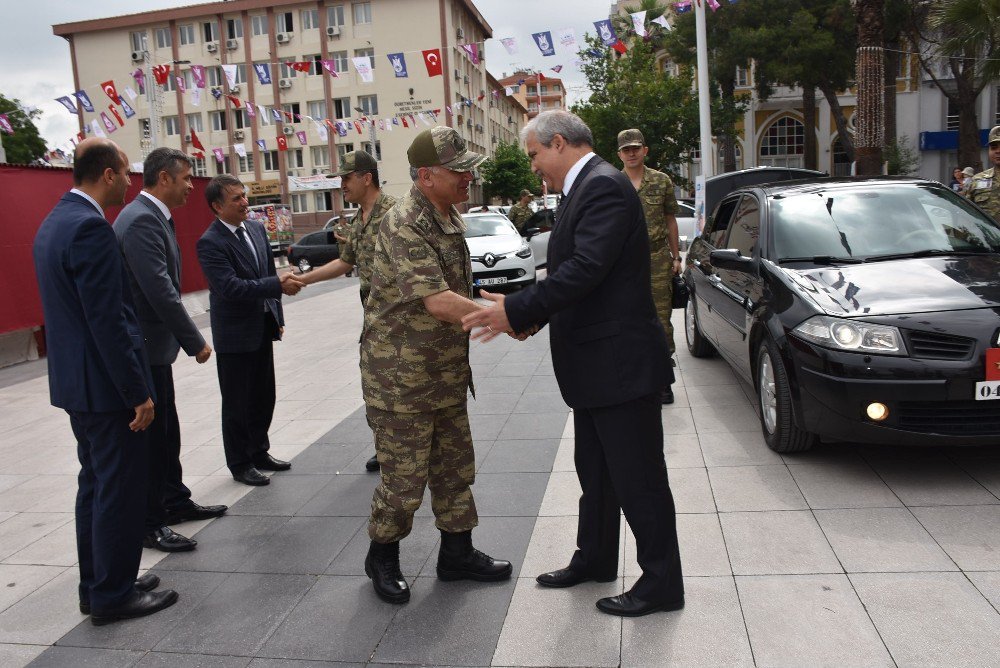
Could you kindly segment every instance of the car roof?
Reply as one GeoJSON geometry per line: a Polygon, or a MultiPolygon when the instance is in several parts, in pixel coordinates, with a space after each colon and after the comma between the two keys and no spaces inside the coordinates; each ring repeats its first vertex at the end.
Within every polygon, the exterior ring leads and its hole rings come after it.
{"type": "Polygon", "coordinates": [[[928,185],[941,186],[938,182],[925,179],[903,176],[888,176],[846,177],[820,177],[770,183],[757,184],[734,190],[730,195],[740,192],[746,192],[752,190],[760,190],[767,196],[800,194],[833,189],[847,189],[861,185],[880,185],[889,183],[900,185],[928,185]]]}

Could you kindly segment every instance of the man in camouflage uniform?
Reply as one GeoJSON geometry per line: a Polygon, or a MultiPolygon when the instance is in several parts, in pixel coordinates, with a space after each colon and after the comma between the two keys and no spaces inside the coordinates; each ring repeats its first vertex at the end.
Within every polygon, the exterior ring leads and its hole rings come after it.
{"type": "MultiPolygon", "coordinates": [[[[640,198],[648,230],[651,259],[651,287],[657,313],[666,332],[671,356],[675,351],[673,328],[670,321],[672,310],[672,277],[681,272],[681,264],[676,216],[678,208],[673,192],[673,184],[668,175],[644,166],[644,159],[648,152],[642,133],[637,129],[626,129],[618,134],[618,154],[624,165],[623,171],[630,179],[640,198]]],[[[662,390],[662,404],[672,404],[674,400],[672,389],[669,385],[662,390]]]]}
{"type": "Polygon", "coordinates": [[[963,186],[968,198],[989,214],[995,220],[1000,222],[1000,175],[994,175],[1000,165],[1000,126],[995,126],[990,131],[988,137],[988,157],[991,164],[990,168],[973,176],[970,183],[963,186]]]}
{"type": "Polygon", "coordinates": [[[466,404],[468,391],[472,388],[468,335],[462,330],[461,317],[482,307],[471,300],[471,261],[464,237],[465,224],[454,205],[467,200],[472,171],[485,157],[467,150],[464,140],[451,128],[436,126],[417,135],[407,152],[413,187],[384,217],[377,237],[361,347],[361,375],[368,420],[374,431],[382,481],[374,493],[368,531],[372,542],[364,565],[378,595],[388,602],[408,602],[410,593],[399,567],[399,541],[409,534],[426,485],[430,487],[432,507],[442,536],[436,572],[443,580],[468,579],[493,582],[511,577],[511,563],[495,560],[473,548],[470,531],[479,523],[471,488],[475,475],[475,460],[466,404]]]}
{"type": "MultiPolygon", "coordinates": [[[[385,214],[396,202],[395,198],[382,192],[380,186],[377,161],[368,153],[360,150],[347,153],[344,157],[340,169],[328,178],[341,177],[341,188],[346,202],[358,205],[359,209],[347,223],[343,242],[339,243],[341,257],[299,276],[299,280],[306,285],[348,274],[357,265],[360,278],[360,294],[362,305],[366,302],[370,289],[375,240],[381,221],[385,214]]],[[[366,470],[370,472],[377,471],[380,465],[376,454],[366,461],[366,470]]]]}
{"type": "Polygon", "coordinates": [[[524,189],[520,192],[520,200],[510,208],[507,215],[520,234],[524,237],[526,224],[533,214],[529,204],[532,198],[532,194],[530,190],[524,189]]]}

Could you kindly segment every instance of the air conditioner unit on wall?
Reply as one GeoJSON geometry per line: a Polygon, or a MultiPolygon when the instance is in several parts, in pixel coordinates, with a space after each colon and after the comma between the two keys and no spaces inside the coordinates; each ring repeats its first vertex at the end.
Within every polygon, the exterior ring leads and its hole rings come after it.
{"type": "Polygon", "coordinates": [[[286,135],[292,135],[295,133],[295,129],[291,126],[290,125],[286,125],[284,126],[283,127],[283,133],[286,135]]]}
{"type": "Polygon", "coordinates": [[[234,84],[229,90],[230,94],[239,94],[241,90],[240,85],[238,84],[234,84]]]}
{"type": "Polygon", "coordinates": [[[288,89],[292,87],[292,79],[288,78],[281,78],[278,82],[278,87],[282,89],[288,89]]]}
{"type": "Polygon", "coordinates": [[[238,129],[234,131],[233,135],[235,140],[240,141],[244,140],[244,131],[238,129]]]}
{"type": "Polygon", "coordinates": [[[144,61],[147,54],[147,51],[132,51],[131,54],[131,58],[133,62],[140,62],[144,61]]]}
{"type": "Polygon", "coordinates": [[[463,40],[465,39],[465,35],[464,30],[461,26],[456,29],[456,35],[457,39],[463,40]]]}
{"type": "Polygon", "coordinates": [[[341,32],[341,27],[338,25],[331,25],[326,28],[326,33],[328,37],[336,37],[340,36],[341,32]]]}
{"type": "Polygon", "coordinates": [[[462,80],[461,79],[462,75],[460,71],[456,69],[455,72],[454,71],[456,81],[462,80]]]}
{"type": "Polygon", "coordinates": [[[463,83],[468,84],[469,82],[469,78],[466,74],[463,78],[463,83]]]}
{"type": "Polygon", "coordinates": [[[184,137],[184,141],[187,142],[191,142],[192,137],[191,134],[185,134],[184,137]]]}
{"type": "Polygon", "coordinates": [[[206,50],[211,53],[215,53],[218,49],[218,43],[213,41],[214,42],[207,42],[205,46],[206,50]]]}
{"type": "Polygon", "coordinates": [[[288,33],[277,33],[275,37],[277,43],[282,44],[288,44],[291,40],[291,35],[288,33]]]}
{"type": "Polygon", "coordinates": [[[228,50],[234,50],[238,48],[239,44],[238,40],[234,39],[227,39],[226,46],[228,50]]]}

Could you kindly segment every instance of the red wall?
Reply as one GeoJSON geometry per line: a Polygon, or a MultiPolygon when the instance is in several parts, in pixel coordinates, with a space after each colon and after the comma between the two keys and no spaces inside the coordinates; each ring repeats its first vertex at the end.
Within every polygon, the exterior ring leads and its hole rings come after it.
{"type": "MultiPolygon", "coordinates": [[[[33,239],[42,221],[63,194],[73,186],[71,169],[16,166],[0,164],[0,334],[44,324],[32,256],[33,239]]],[[[205,203],[204,193],[208,178],[194,178],[194,187],[185,206],[172,211],[182,258],[182,293],[208,288],[198,263],[195,245],[201,235],[214,218],[205,203]]],[[[130,202],[141,190],[141,175],[133,173],[131,186],[125,200],[130,202]]],[[[105,212],[110,221],[115,221],[121,207],[114,207],[105,212]]]]}

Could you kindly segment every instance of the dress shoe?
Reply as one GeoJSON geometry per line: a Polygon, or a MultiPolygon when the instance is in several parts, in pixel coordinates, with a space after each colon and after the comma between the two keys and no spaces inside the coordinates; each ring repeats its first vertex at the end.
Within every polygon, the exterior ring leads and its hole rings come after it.
{"type": "Polygon", "coordinates": [[[376,455],[367,460],[365,465],[366,471],[371,472],[380,471],[380,465],[376,455]]]}
{"type": "Polygon", "coordinates": [[[270,479],[264,475],[256,468],[252,467],[239,472],[233,472],[233,478],[237,481],[250,486],[262,486],[270,484],[270,479]]]}
{"type": "Polygon", "coordinates": [[[186,537],[173,531],[168,526],[164,526],[146,535],[143,541],[143,547],[155,549],[166,552],[180,552],[193,550],[197,545],[197,541],[186,537]]]}
{"type": "Polygon", "coordinates": [[[112,608],[94,611],[91,617],[92,625],[101,626],[120,620],[140,617],[152,614],[171,606],[179,599],[176,590],[168,590],[149,592],[135,592],[131,598],[123,604],[112,608]]]}
{"type": "Polygon", "coordinates": [[[669,385],[663,389],[661,393],[661,404],[673,404],[675,399],[672,389],[669,385]]]}
{"type": "Polygon", "coordinates": [[[254,465],[258,470],[277,471],[285,471],[291,469],[291,464],[288,462],[276,459],[269,454],[265,453],[264,455],[258,457],[255,461],[254,465]]]}
{"type": "Polygon", "coordinates": [[[660,611],[672,611],[684,608],[684,598],[660,602],[652,602],[644,601],[636,597],[629,592],[625,592],[621,595],[599,599],[596,604],[597,608],[607,614],[626,617],[637,617],[660,611]]]}
{"type": "Polygon", "coordinates": [[[217,505],[203,506],[192,502],[188,505],[178,509],[170,509],[166,511],[165,518],[165,524],[169,525],[173,525],[189,521],[194,521],[215,518],[223,515],[228,510],[228,506],[224,505],[217,505]]]}
{"type": "Polygon", "coordinates": [[[547,587],[560,588],[571,587],[584,582],[594,581],[599,582],[611,582],[617,580],[617,576],[613,576],[606,578],[602,578],[590,577],[569,568],[565,568],[542,574],[536,577],[536,581],[540,584],[547,587]]]}
{"type": "MultiPolygon", "coordinates": [[[[134,583],[135,589],[141,592],[150,592],[160,585],[160,579],[156,574],[148,573],[137,578],[134,583]]],[[[91,614],[91,609],[89,601],[81,600],[79,605],[81,613],[87,615],[91,614]]]]}
{"type": "Polygon", "coordinates": [[[512,565],[509,561],[496,560],[473,547],[471,539],[471,530],[462,532],[449,532],[441,531],[442,540],[438,558],[437,569],[438,578],[445,581],[460,580],[472,580],[484,582],[500,581],[510,579],[512,572],[512,565]]]}
{"type": "Polygon", "coordinates": [[[399,541],[384,544],[371,541],[369,551],[365,560],[365,573],[372,581],[376,594],[382,599],[391,603],[407,603],[410,598],[410,591],[407,583],[401,573],[399,561],[399,541]]]}

